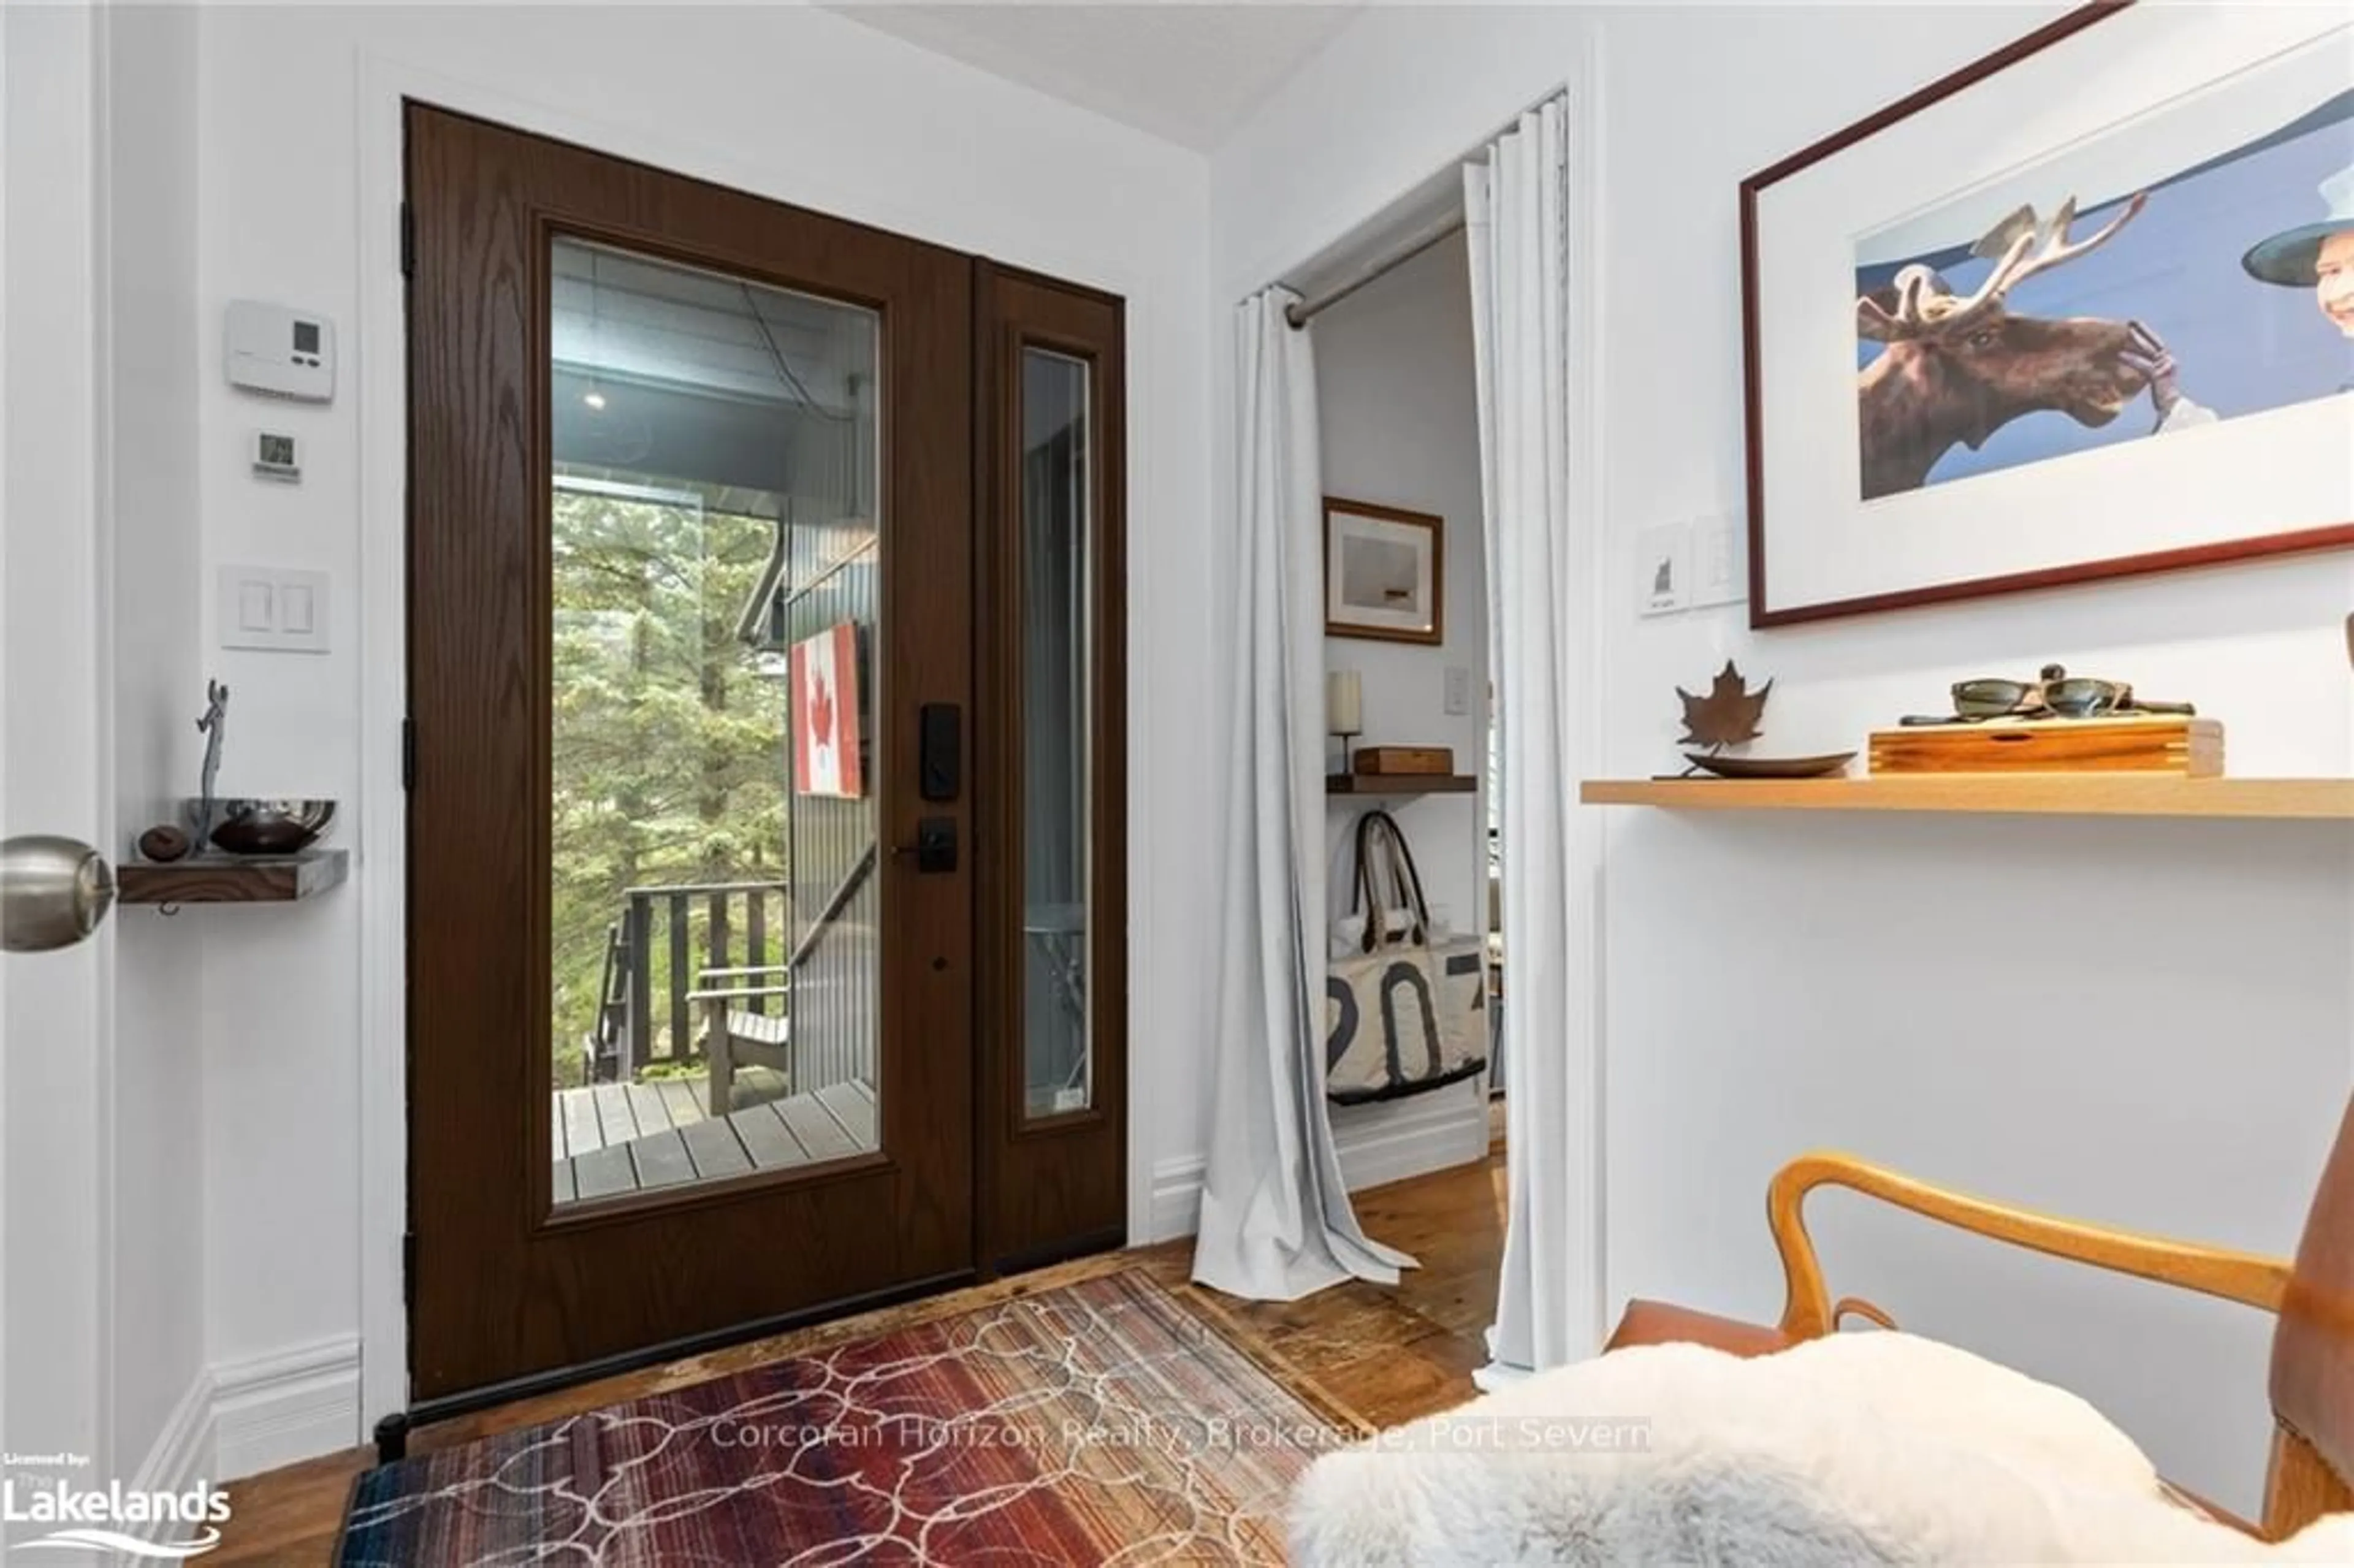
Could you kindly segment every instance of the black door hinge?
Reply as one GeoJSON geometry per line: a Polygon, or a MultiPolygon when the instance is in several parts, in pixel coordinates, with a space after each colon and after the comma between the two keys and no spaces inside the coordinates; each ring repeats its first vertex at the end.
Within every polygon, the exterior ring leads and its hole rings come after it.
{"type": "Polygon", "coordinates": [[[401,271],[404,278],[413,279],[416,266],[416,232],[414,212],[410,205],[404,200],[399,208],[399,256],[401,271]]]}
{"type": "Polygon", "coordinates": [[[402,1237],[402,1291],[404,1307],[413,1308],[415,1298],[416,1257],[416,1237],[414,1232],[408,1232],[402,1237]]]}
{"type": "Polygon", "coordinates": [[[400,767],[401,781],[405,790],[414,789],[417,773],[416,734],[413,720],[405,718],[401,723],[400,746],[400,767]]]}

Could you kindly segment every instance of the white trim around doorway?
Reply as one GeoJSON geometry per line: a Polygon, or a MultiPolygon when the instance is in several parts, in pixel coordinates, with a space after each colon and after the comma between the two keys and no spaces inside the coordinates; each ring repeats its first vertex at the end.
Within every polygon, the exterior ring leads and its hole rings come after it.
{"type": "MultiPolygon", "coordinates": [[[[1307,240],[1296,235],[1221,284],[1225,299],[1238,301],[1288,280],[1321,281],[1400,237],[1401,223],[1528,111],[1561,95],[1568,104],[1570,264],[1571,484],[1575,504],[1598,518],[1605,514],[1606,460],[1601,444],[1603,379],[1607,328],[1597,222],[1603,210],[1604,67],[1601,34],[1589,27],[1566,73],[1519,104],[1508,106],[1476,140],[1398,184],[1383,206],[1331,221],[1307,240]]],[[[1609,843],[1599,820],[1583,820],[1569,838],[1566,864],[1544,872],[1562,876],[1581,899],[1586,916],[1575,926],[1565,960],[1571,973],[1586,978],[1585,1008],[1572,1010],[1559,1045],[1568,1063],[1564,1100],[1539,1110],[1543,1134],[1567,1144],[1571,1181],[1581,1186],[1557,1264],[1564,1273],[1586,1284],[1569,1298],[1567,1338],[1598,1350],[1607,1330],[1605,1112],[1607,962],[1601,922],[1609,843]]],[[[1570,715],[1568,771],[1573,778],[1601,774],[1607,680],[1603,630],[1611,618],[1610,530],[1597,525],[1587,557],[1575,565],[1586,574],[1584,658],[1595,682],[1581,710],[1570,715]]],[[[1179,1160],[1161,1172],[1161,1201],[1165,1224],[1182,1224],[1198,1202],[1199,1171],[1179,1160]]],[[[1358,1147],[1368,1140],[1362,1129],[1336,1137],[1345,1173],[1371,1163],[1358,1147]]],[[[1505,1145],[1508,1164],[1528,1140],[1511,1137],[1505,1145]]],[[[1221,471],[1230,475],[1235,459],[1230,443],[1221,453],[1221,471]]],[[[1233,401],[1231,378],[1224,383],[1226,402],[1233,401]]]]}

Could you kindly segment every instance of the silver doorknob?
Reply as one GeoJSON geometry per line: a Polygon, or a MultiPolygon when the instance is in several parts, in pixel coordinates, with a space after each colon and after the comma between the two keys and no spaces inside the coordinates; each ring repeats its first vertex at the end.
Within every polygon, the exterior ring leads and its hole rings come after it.
{"type": "Polygon", "coordinates": [[[90,845],[59,835],[30,834],[0,840],[0,947],[10,952],[44,951],[70,946],[87,938],[101,923],[116,895],[112,875],[107,862],[90,845]]]}

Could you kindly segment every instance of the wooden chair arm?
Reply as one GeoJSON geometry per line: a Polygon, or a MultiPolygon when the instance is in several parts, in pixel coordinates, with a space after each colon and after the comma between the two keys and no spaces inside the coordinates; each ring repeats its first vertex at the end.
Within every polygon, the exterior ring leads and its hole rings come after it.
{"type": "Polygon", "coordinates": [[[698,989],[686,992],[684,1000],[690,1002],[701,1002],[717,1001],[770,999],[790,995],[790,988],[781,986],[749,987],[698,989]]]}
{"type": "Polygon", "coordinates": [[[2291,1275],[2288,1261],[2087,1224],[2007,1205],[1935,1186],[1840,1152],[1819,1150],[1801,1156],[1778,1171],[1768,1188],[1769,1225],[1785,1270],[1787,1296],[1780,1328],[1793,1338],[1815,1338],[1832,1330],[1833,1311],[1801,1209],[1806,1194],[1819,1185],[1840,1186],[1968,1232],[2060,1257],[2277,1312],[2291,1275]]]}

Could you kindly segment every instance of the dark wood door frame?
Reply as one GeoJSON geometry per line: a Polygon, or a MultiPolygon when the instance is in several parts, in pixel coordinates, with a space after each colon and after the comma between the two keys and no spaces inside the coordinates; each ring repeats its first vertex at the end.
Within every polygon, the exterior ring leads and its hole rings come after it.
{"type": "Polygon", "coordinates": [[[979,573],[989,612],[978,620],[983,722],[978,764],[983,874],[979,885],[982,931],[994,934],[980,973],[981,1031],[979,1255],[986,1273],[1006,1272],[1124,1245],[1128,1239],[1126,569],[1124,304],[1116,296],[981,260],[975,286],[975,361],[981,378],[976,485],[984,516],[979,573]],[[1095,1093],[1088,1109],[1035,1119],[1024,1116],[1023,564],[1024,349],[1042,348],[1086,364],[1090,380],[1089,524],[1091,642],[1087,1006],[1095,1093]]]}
{"type": "Polygon", "coordinates": [[[409,687],[417,760],[408,805],[411,1391],[429,1406],[716,1334],[973,1277],[972,882],[970,859],[951,876],[925,876],[890,847],[914,842],[917,815],[951,814],[970,843],[970,803],[917,800],[914,718],[919,702],[971,705],[971,261],[970,257],[412,102],[406,157],[415,244],[409,302],[409,687]],[[896,927],[882,956],[882,1150],[785,1180],[759,1178],[697,1191],[690,1202],[630,1201],[551,1215],[548,1069],[548,276],[549,240],[559,232],[872,307],[883,314],[885,545],[909,569],[886,572],[877,668],[884,896],[896,927]]]}
{"type": "Polygon", "coordinates": [[[391,1456],[408,1423],[1128,1240],[1124,305],[1112,296],[410,101],[405,112],[410,219],[408,652],[416,768],[408,804],[408,1348],[414,1407],[378,1428],[391,1456]],[[500,1076],[524,1124],[422,1095],[467,1029],[491,1020],[524,1043],[546,1040],[548,697],[548,244],[560,233],[867,305],[884,313],[886,384],[936,393],[884,409],[884,512],[896,551],[970,569],[912,570],[888,589],[876,666],[899,668],[902,694],[878,735],[883,777],[897,786],[882,816],[885,892],[907,911],[916,815],[954,813],[967,849],[960,892],[917,910],[883,982],[900,1008],[883,1040],[884,1149],[784,1186],[760,1178],[700,1188],[684,1205],[650,1195],[552,1216],[544,1051],[465,1065],[500,1076]],[[1087,1111],[1023,1120],[1020,598],[1023,348],[1044,347],[1088,365],[1097,424],[1091,476],[1094,639],[1090,974],[1097,1092],[1087,1111]],[[923,700],[960,702],[970,715],[963,801],[916,802],[913,711],[923,700]],[[827,1251],[824,1290],[779,1288],[785,1237],[820,1234],[845,1213],[858,1219],[827,1251]],[[648,1307],[592,1328],[586,1279],[601,1268],[650,1274],[648,1307]],[[449,1148],[491,1150],[471,1191],[434,1185],[433,1160],[449,1148]],[[908,1088],[919,1037],[948,1094],[921,1118],[908,1088]],[[511,798],[494,821],[469,821],[464,802],[488,780],[507,780],[511,798]],[[419,944],[420,928],[454,921],[476,944],[419,944]],[[472,1243],[447,1240],[461,1210],[481,1222],[472,1243]],[[493,696],[530,716],[502,724],[493,696]],[[442,1347],[471,1339],[482,1354],[454,1356],[442,1347]]]}

